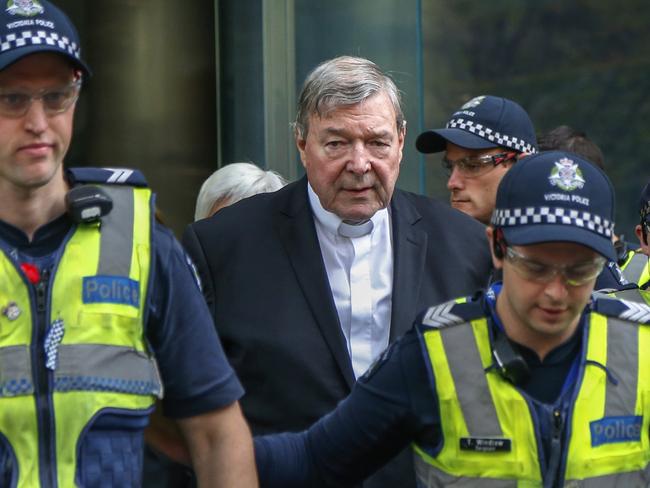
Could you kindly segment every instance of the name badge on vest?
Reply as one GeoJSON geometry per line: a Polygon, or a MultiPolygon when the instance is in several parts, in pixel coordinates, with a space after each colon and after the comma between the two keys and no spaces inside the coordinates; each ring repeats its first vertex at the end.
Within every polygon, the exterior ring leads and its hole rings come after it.
{"type": "Polygon", "coordinates": [[[130,305],[134,307],[139,307],[139,283],[126,277],[116,276],[91,276],[83,278],[83,303],[109,303],[130,305]]]}
{"type": "Polygon", "coordinates": [[[641,440],[641,433],[643,421],[643,416],[614,416],[610,417],[605,417],[599,420],[590,422],[591,446],[594,447],[604,444],[623,442],[637,442],[641,440]]]}
{"type": "Polygon", "coordinates": [[[460,449],[465,451],[484,452],[511,452],[511,439],[505,438],[496,438],[490,437],[486,438],[468,437],[462,437],[460,440],[460,449]]]}

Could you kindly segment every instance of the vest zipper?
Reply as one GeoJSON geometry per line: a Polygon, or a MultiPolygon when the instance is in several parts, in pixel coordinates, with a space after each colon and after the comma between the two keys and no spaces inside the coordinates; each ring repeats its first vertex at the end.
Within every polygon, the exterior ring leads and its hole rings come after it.
{"type": "Polygon", "coordinates": [[[33,351],[34,357],[36,381],[36,401],[38,420],[39,444],[39,463],[40,479],[42,488],[49,487],[57,487],[56,473],[55,434],[53,424],[53,407],[51,399],[51,389],[50,372],[45,366],[46,359],[43,347],[48,327],[48,306],[49,271],[43,268],[39,282],[35,285],[37,321],[36,330],[35,348],[33,351]]]}
{"type": "Polygon", "coordinates": [[[48,272],[45,268],[41,274],[40,279],[36,286],[37,311],[39,315],[44,314],[46,310],[47,300],[47,293],[48,277],[48,272]]]}
{"type": "Polygon", "coordinates": [[[554,409],[552,413],[552,434],[548,465],[544,482],[544,486],[550,488],[556,486],[555,482],[557,480],[562,448],[562,436],[564,428],[564,418],[561,411],[558,409],[554,409]]]}

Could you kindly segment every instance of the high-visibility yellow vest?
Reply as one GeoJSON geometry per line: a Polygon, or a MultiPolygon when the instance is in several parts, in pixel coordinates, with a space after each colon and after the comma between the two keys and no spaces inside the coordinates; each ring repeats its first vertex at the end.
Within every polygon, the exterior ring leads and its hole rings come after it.
{"type": "MultiPolygon", "coordinates": [[[[97,477],[112,476],[101,464],[119,458],[120,453],[110,453],[102,460],[101,443],[129,446],[136,452],[141,433],[156,397],[163,394],[156,364],[147,347],[144,330],[151,263],[151,239],[152,225],[151,194],[150,189],[108,185],[103,188],[113,198],[113,210],[102,218],[102,224],[82,224],[74,227],[59,250],[50,280],[49,295],[39,296],[29,284],[5,248],[0,254],[0,307],[4,308],[0,320],[0,485],[12,488],[99,486],[97,477]],[[43,309],[49,329],[46,344],[34,343],[36,320],[39,305],[43,309]],[[134,436],[120,434],[119,418],[140,417],[144,419],[134,436]]],[[[120,483],[117,473],[114,486],[140,486],[120,483]]],[[[127,448],[123,461],[128,466],[130,454],[127,448]]]]}
{"type": "Polygon", "coordinates": [[[650,290],[644,290],[637,288],[630,289],[626,289],[613,292],[606,295],[622,300],[635,302],[650,305],[650,290]]]}
{"type": "MultiPolygon", "coordinates": [[[[459,309],[470,305],[449,303],[429,309],[420,328],[435,381],[443,438],[442,446],[436,453],[414,444],[416,471],[421,486],[496,487],[532,487],[551,486],[540,456],[541,444],[536,417],[529,402],[519,390],[492,368],[493,359],[488,320],[480,315],[468,319],[459,309]]],[[[566,420],[569,440],[561,443],[559,471],[564,479],[562,486],[603,487],[623,486],[636,487],[646,486],[650,476],[650,359],[650,328],[624,318],[646,323],[650,317],[650,308],[643,305],[617,306],[626,312],[606,317],[607,302],[589,314],[574,400],[566,420]]]]}
{"type": "Polygon", "coordinates": [[[626,280],[631,283],[635,283],[640,286],[646,283],[650,280],[650,264],[647,256],[640,252],[630,251],[624,263],[620,267],[626,280]]]}

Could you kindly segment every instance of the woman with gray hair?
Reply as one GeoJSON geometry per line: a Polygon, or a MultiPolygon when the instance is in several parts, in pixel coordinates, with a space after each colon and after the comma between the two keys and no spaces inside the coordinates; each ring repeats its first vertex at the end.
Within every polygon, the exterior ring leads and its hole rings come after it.
{"type": "Polygon", "coordinates": [[[195,214],[195,221],[209,217],[222,208],[259,193],[273,192],[285,186],[287,182],[282,176],[273,171],[266,171],[251,162],[239,162],[226,165],[213,173],[202,185],[197,200],[195,214]]]}

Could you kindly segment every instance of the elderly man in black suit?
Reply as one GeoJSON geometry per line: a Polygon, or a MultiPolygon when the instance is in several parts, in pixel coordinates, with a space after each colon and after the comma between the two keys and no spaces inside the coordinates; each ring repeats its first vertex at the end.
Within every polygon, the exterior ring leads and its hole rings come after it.
{"type": "MultiPolygon", "coordinates": [[[[212,218],[194,223],[185,231],[184,244],[195,262],[225,350],[247,392],[241,403],[253,430],[256,434],[303,429],[333,408],[349,391],[354,382],[394,338],[407,331],[416,313],[427,305],[473,292],[487,283],[492,265],[482,224],[445,204],[395,188],[407,128],[395,83],[370,60],[346,56],[329,60],[316,67],[307,78],[301,94],[295,128],[295,138],[307,176],[274,193],[254,196],[217,213],[212,218]]],[[[365,486],[415,486],[411,460],[406,455],[366,482],[365,486]]]]}

